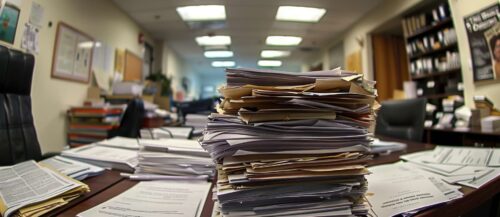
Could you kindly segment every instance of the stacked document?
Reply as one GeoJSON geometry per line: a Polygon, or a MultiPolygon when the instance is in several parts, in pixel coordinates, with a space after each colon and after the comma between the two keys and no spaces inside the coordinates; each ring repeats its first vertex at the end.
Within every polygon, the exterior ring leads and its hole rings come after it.
{"type": "Polygon", "coordinates": [[[368,146],[371,141],[371,130],[374,120],[374,110],[377,106],[375,99],[374,82],[363,80],[362,75],[339,70],[299,73],[283,72],[238,68],[240,69],[227,69],[227,85],[219,90],[224,98],[218,108],[218,114],[211,114],[203,136],[200,140],[202,147],[206,149],[217,163],[218,179],[214,198],[221,216],[338,216],[367,215],[368,207],[363,198],[367,188],[365,176],[369,173],[365,166],[371,159],[368,146]]]}
{"type": "Polygon", "coordinates": [[[32,161],[27,161],[13,166],[0,167],[0,216],[6,217],[15,216],[40,216],[66,204],[70,201],[77,198],[83,194],[90,191],[88,186],[75,180],[54,171],[48,168],[43,167],[32,161]]]}
{"type": "Polygon", "coordinates": [[[202,148],[200,146],[198,142],[194,140],[178,139],[171,139],[149,140],[142,139],[138,141],[142,147],[138,154],[138,164],[135,171],[136,178],[139,175],[145,176],[152,174],[168,176],[183,176],[197,179],[201,177],[205,177],[204,179],[212,178],[214,174],[215,165],[206,151],[202,148]]]}
{"type": "Polygon", "coordinates": [[[193,127],[161,127],[159,128],[149,128],[141,129],[140,134],[141,134],[141,138],[148,139],[166,139],[170,138],[183,139],[190,139],[193,131],[193,127]]]}
{"type": "Polygon", "coordinates": [[[104,172],[104,168],[99,167],[79,161],[74,160],[60,156],[54,156],[56,157],[49,158],[39,162],[43,166],[49,167],[65,175],[78,180],[82,180],[84,179],[102,174],[104,172]]]}
{"type": "Polygon", "coordinates": [[[137,166],[137,150],[131,150],[127,149],[104,146],[99,145],[95,144],[88,145],[63,151],[61,154],[64,157],[70,158],[74,160],[81,161],[90,164],[102,167],[107,168],[115,169],[127,172],[133,172],[135,167],[137,166]]]}
{"type": "Polygon", "coordinates": [[[401,159],[405,160],[413,166],[433,175],[450,184],[458,184],[474,188],[479,188],[496,178],[500,175],[500,149],[496,148],[483,148],[461,147],[453,147],[437,146],[434,150],[414,153],[401,156],[401,159]]]}

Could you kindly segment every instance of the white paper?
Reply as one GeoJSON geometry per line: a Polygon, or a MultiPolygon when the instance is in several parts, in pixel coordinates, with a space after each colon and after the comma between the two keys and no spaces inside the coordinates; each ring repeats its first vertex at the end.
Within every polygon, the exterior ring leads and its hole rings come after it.
{"type": "Polygon", "coordinates": [[[483,148],[461,147],[451,147],[437,146],[434,150],[430,151],[420,152],[401,156],[401,160],[402,159],[413,162],[422,163],[431,163],[446,164],[457,165],[480,166],[500,166],[500,149],[496,148],[483,148]]]}
{"type": "Polygon", "coordinates": [[[43,26],[44,8],[39,4],[33,1],[32,3],[31,10],[30,14],[29,21],[32,25],[34,25],[38,27],[42,27],[43,26]]]}
{"type": "Polygon", "coordinates": [[[366,177],[368,181],[368,185],[367,198],[372,208],[376,215],[381,217],[386,216],[392,216],[418,209],[420,209],[449,201],[449,198],[434,184],[435,180],[429,179],[429,177],[417,172],[410,167],[406,167],[402,165],[394,164],[378,166],[369,168],[372,173],[366,177]]]}
{"type": "Polygon", "coordinates": [[[66,150],[62,152],[62,156],[69,157],[73,159],[82,160],[89,163],[104,167],[109,167],[117,169],[128,170],[133,169],[137,164],[137,151],[124,149],[114,148],[102,146],[88,145],[77,148],[66,150]]]}
{"type": "Polygon", "coordinates": [[[60,156],[54,156],[56,157],[49,158],[39,162],[44,165],[52,168],[63,174],[79,180],[82,180],[88,177],[93,176],[100,174],[104,172],[104,168],[103,168],[82,162],[74,160],[60,156]]]}
{"type": "Polygon", "coordinates": [[[105,217],[127,216],[142,217],[184,216],[200,216],[207,196],[209,192],[211,184],[207,182],[194,182],[154,181],[141,182],[125,192],[95,207],[77,215],[80,217],[92,217],[96,216],[105,217]]]}

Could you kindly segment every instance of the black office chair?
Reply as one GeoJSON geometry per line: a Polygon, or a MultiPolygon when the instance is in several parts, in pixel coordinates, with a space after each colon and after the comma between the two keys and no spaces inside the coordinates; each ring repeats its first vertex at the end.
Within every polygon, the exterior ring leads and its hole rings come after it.
{"type": "Polygon", "coordinates": [[[419,98],[417,99],[401,100],[387,101],[383,102],[377,117],[376,122],[375,135],[381,135],[399,139],[422,142],[423,132],[426,109],[425,111],[427,100],[424,98],[419,98]]]}
{"type": "Polygon", "coordinates": [[[116,129],[110,132],[110,137],[118,136],[132,138],[140,138],[140,131],[144,119],[145,111],[144,104],[141,99],[134,99],[129,102],[127,106],[126,110],[121,120],[120,126],[116,129]]]}
{"type": "Polygon", "coordinates": [[[33,121],[31,100],[30,96],[34,65],[34,56],[20,51],[9,49],[0,45],[0,166],[10,165],[29,160],[39,160],[42,158],[41,151],[33,121]]]}

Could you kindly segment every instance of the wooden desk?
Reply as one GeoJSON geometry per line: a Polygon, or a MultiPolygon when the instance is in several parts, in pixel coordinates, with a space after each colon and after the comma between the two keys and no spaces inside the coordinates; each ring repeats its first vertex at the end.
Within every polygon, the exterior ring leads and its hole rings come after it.
{"type": "Polygon", "coordinates": [[[81,203],[89,199],[94,197],[100,193],[104,191],[110,187],[124,180],[124,178],[120,176],[120,172],[107,170],[104,173],[98,176],[92,177],[85,180],[84,183],[88,185],[91,191],[76,199],[72,201],[68,204],[53,211],[43,216],[59,216],[68,209],[69,209],[75,206],[80,206],[81,203]]]}
{"type": "MultiPolygon", "coordinates": [[[[448,204],[439,206],[421,213],[416,216],[422,216],[426,217],[433,216],[457,216],[466,214],[473,210],[494,197],[500,195],[500,178],[496,178],[495,180],[487,184],[479,189],[475,189],[467,187],[462,187],[461,191],[464,193],[464,197],[450,202],[448,204]]],[[[109,187],[103,190],[95,191],[92,196],[86,195],[70,205],[61,208],[62,211],[57,212],[57,216],[69,216],[73,217],[77,214],[93,207],[112,198],[117,195],[127,190],[139,182],[123,179],[113,185],[108,185],[109,187]]],[[[388,140],[404,142],[408,145],[407,150],[402,152],[397,152],[387,155],[376,156],[369,166],[398,162],[399,160],[399,156],[403,154],[433,149],[434,145],[391,139],[383,137],[382,140],[388,140]]],[[[202,214],[203,217],[210,217],[213,209],[212,193],[210,192],[207,198],[202,214]]],[[[85,183],[92,182],[96,182],[90,179],[85,183]]],[[[100,177],[95,177],[94,179],[100,179],[100,177]]]]}
{"type": "Polygon", "coordinates": [[[427,143],[443,145],[462,146],[473,146],[478,145],[478,147],[500,147],[500,132],[485,132],[480,129],[476,128],[471,128],[463,130],[457,129],[443,129],[429,128],[425,128],[424,135],[427,143]]]}

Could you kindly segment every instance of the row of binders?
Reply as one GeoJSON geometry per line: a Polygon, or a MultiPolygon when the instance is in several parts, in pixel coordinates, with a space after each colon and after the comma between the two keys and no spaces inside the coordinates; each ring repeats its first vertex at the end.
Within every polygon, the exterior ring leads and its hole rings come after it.
{"type": "Polygon", "coordinates": [[[367,215],[368,205],[363,198],[367,188],[365,176],[369,173],[365,166],[370,161],[369,144],[371,140],[370,130],[374,121],[374,111],[378,106],[375,100],[374,82],[364,80],[362,75],[337,69],[329,71],[294,73],[239,68],[226,70],[227,85],[219,90],[223,97],[217,114],[211,114],[201,142],[217,165],[218,178],[214,195],[216,213],[220,216],[336,216],[367,215]]]}

